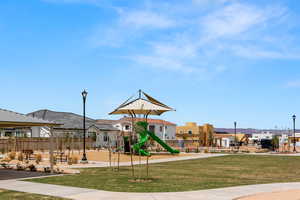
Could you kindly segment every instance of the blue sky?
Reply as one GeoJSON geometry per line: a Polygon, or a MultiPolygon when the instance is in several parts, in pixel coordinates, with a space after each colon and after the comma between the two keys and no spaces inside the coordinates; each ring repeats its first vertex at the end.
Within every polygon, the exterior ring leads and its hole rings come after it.
{"type": "Polygon", "coordinates": [[[141,89],[178,110],[164,115],[161,118],[181,124],[187,121],[194,121],[200,123],[211,123],[218,127],[231,127],[236,119],[239,127],[268,128],[284,128],[291,127],[291,114],[300,114],[300,38],[300,1],[293,0],[148,0],[2,0],[0,6],[0,41],[1,107],[24,113],[46,108],[54,110],[81,113],[81,91],[85,88],[89,91],[87,109],[88,116],[95,118],[112,118],[108,113],[139,89],[141,89]]]}

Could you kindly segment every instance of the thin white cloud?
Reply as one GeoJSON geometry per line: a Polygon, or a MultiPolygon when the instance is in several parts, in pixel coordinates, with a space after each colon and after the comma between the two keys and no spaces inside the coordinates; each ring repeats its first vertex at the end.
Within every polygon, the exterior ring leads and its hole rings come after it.
{"type": "Polygon", "coordinates": [[[118,17],[110,27],[101,27],[101,31],[96,31],[93,35],[91,41],[97,46],[108,46],[120,48],[134,47],[137,51],[126,51],[123,55],[139,65],[148,66],[168,70],[190,73],[200,72],[203,73],[211,72],[220,73],[225,72],[231,64],[229,60],[236,59],[300,59],[300,49],[294,48],[293,47],[297,40],[292,35],[289,29],[290,18],[290,11],[284,6],[268,4],[269,5],[262,5],[235,0],[193,0],[189,1],[177,1],[173,4],[168,3],[158,4],[153,1],[146,1],[151,4],[140,5],[136,8],[117,8],[118,17]],[[282,38],[286,39],[283,43],[282,38]]]}
{"type": "Polygon", "coordinates": [[[237,3],[226,6],[222,9],[212,13],[202,19],[202,24],[206,34],[210,37],[233,36],[240,34],[248,30],[254,26],[258,24],[262,24],[269,16],[265,15],[265,11],[256,8],[252,6],[237,3]]]}
{"type": "Polygon", "coordinates": [[[92,4],[96,4],[96,5],[100,3],[102,0],[42,0],[42,1],[50,3],[85,3],[92,4]]]}
{"type": "Polygon", "coordinates": [[[268,49],[268,50],[250,45],[248,46],[238,46],[232,47],[233,52],[238,56],[253,59],[300,59],[300,50],[294,52],[290,51],[280,50],[274,50],[268,49]]]}
{"type": "Polygon", "coordinates": [[[90,42],[94,47],[99,46],[121,47],[123,45],[127,44],[136,40],[145,33],[151,31],[156,31],[168,29],[176,26],[176,21],[169,17],[165,15],[160,14],[150,11],[142,10],[144,11],[133,10],[135,11],[130,11],[122,9],[117,9],[119,16],[118,20],[113,24],[109,27],[103,28],[104,27],[97,28],[94,32],[90,37],[90,42]]]}
{"type": "Polygon", "coordinates": [[[149,11],[132,11],[130,12],[121,12],[120,19],[120,23],[122,26],[136,28],[169,28],[175,26],[176,22],[164,15],[149,11]]]}
{"type": "Polygon", "coordinates": [[[295,81],[291,81],[287,82],[286,87],[291,88],[300,88],[300,80],[293,80],[295,81]]]}

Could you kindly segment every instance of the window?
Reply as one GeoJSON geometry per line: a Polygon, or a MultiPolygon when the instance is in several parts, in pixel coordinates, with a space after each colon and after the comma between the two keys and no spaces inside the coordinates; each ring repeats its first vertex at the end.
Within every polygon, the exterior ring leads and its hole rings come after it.
{"type": "Polygon", "coordinates": [[[163,130],[163,127],[161,125],[160,127],[160,132],[164,131],[163,130]]]}
{"type": "Polygon", "coordinates": [[[155,126],[154,125],[150,125],[149,127],[149,131],[155,133],[155,126]]]}
{"type": "Polygon", "coordinates": [[[192,134],[192,131],[190,130],[189,129],[188,134],[192,134]]]}
{"type": "Polygon", "coordinates": [[[11,137],[12,136],[12,132],[5,132],[5,136],[7,137],[11,137]]]}
{"type": "Polygon", "coordinates": [[[106,133],[104,133],[103,138],[104,142],[107,142],[108,140],[108,134],[106,133]]]}
{"type": "Polygon", "coordinates": [[[125,125],[125,130],[130,130],[130,125],[125,125]]]}

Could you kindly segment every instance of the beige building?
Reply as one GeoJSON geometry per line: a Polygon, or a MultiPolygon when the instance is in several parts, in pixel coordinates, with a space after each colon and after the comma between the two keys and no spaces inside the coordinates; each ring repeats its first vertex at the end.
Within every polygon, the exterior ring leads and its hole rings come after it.
{"type": "Polygon", "coordinates": [[[182,140],[189,141],[189,143],[196,147],[199,146],[209,146],[213,144],[214,142],[215,133],[213,125],[209,124],[205,124],[202,126],[198,126],[197,123],[192,122],[188,122],[183,126],[177,126],[176,129],[176,137],[178,140],[182,140]]]}

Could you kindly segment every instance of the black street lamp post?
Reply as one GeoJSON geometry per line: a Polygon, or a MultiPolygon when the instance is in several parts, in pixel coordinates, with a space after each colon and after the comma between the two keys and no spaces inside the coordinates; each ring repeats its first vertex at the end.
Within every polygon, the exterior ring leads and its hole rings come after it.
{"type": "Polygon", "coordinates": [[[294,147],[293,151],[296,152],[296,141],[295,134],[296,130],[295,129],[295,125],[296,115],[294,115],[292,116],[293,120],[293,130],[294,136],[293,141],[294,139],[293,143],[294,147]]]}
{"type": "Polygon", "coordinates": [[[83,156],[81,162],[86,163],[87,163],[86,150],[86,134],[85,119],[86,121],[85,110],[86,98],[88,93],[87,93],[85,89],[82,93],[83,101],[83,129],[84,133],[83,138],[83,156]]]}
{"type": "Polygon", "coordinates": [[[236,131],[237,122],[235,120],[234,125],[234,135],[235,139],[234,137],[235,145],[234,145],[236,149],[237,144],[236,131]]]}

